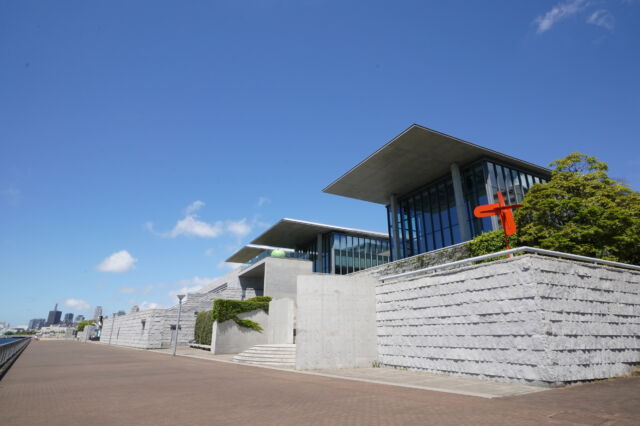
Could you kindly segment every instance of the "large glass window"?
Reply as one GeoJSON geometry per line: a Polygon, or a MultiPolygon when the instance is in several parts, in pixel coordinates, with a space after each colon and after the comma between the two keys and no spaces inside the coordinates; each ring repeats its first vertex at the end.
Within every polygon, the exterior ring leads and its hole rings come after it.
{"type": "MultiPolygon", "coordinates": [[[[392,253],[393,259],[399,259],[445,247],[461,242],[461,227],[466,227],[471,238],[493,229],[491,218],[475,218],[473,212],[476,206],[497,201],[494,194],[499,191],[503,194],[505,201],[510,204],[521,203],[525,193],[536,183],[547,182],[544,178],[492,161],[482,160],[464,167],[461,172],[464,206],[467,218],[465,223],[458,223],[458,214],[451,177],[448,175],[416,191],[398,198],[397,203],[397,234],[393,234],[393,213],[388,206],[389,235],[392,240],[397,236],[399,253],[392,253]],[[492,192],[487,194],[487,187],[492,192]]],[[[395,250],[396,245],[392,243],[391,247],[395,250]]]]}

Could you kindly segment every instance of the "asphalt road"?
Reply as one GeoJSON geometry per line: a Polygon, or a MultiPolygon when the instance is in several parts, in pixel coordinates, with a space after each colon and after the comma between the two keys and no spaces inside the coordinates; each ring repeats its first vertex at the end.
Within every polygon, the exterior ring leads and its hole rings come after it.
{"type": "Polygon", "coordinates": [[[3,426],[20,425],[294,425],[534,425],[544,424],[565,425],[640,425],[640,377],[622,378],[515,397],[488,399],[351,381],[184,357],[173,357],[156,353],[94,344],[60,341],[33,341],[0,383],[0,422],[3,426]]]}

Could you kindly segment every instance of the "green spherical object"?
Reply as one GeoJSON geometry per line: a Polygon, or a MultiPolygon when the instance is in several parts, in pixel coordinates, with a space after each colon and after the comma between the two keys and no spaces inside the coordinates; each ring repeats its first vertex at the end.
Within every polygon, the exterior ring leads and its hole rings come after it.
{"type": "Polygon", "coordinates": [[[285,251],[280,249],[276,249],[271,252],[271,257],[284,258],[286,255],[285,251]]]}

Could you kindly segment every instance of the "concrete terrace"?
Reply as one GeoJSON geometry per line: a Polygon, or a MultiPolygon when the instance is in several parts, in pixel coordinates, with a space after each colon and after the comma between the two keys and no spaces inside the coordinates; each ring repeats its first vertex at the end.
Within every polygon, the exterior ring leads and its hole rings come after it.
{"type": "Polygon", "coordinates": [[[0,411],[3,425],[75,425],[98,424],[174,425],[178,424],[255,425],[411,425],[420,424],[459,425],[463,424],[528,425],[548,424],[561,425],[636,425],[640,417],[640,377],[622,378],[517,396],[491,399],[348,380],[219,362],[189,357],[173,357],[155,352],[65,341],[33,341],[0,383],[0,411]]]}

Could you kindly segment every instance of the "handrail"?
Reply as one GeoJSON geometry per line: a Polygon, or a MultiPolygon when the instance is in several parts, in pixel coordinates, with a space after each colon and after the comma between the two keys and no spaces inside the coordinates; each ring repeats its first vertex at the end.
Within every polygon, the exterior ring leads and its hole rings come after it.
{"type": "Polygon", "coordinates": [[[450,267],[463,265],[480,261],[517,253],[525,252],[568,259],[624,268],[633,270],[640,271],[640,266],[578,255],[537,248],[525,246],[474,257],[412,271],[379,277],[377,278],[381,281],[433,271],[450,267]]]}
{"type": "Polygon", "coordinates": [[[23,338],[10,342],[0,345],[0,370],[3,370],[4,364],[11,360],[14,355],[27,345],[30,341],[30,337],[23,337],[23,338]]]}

